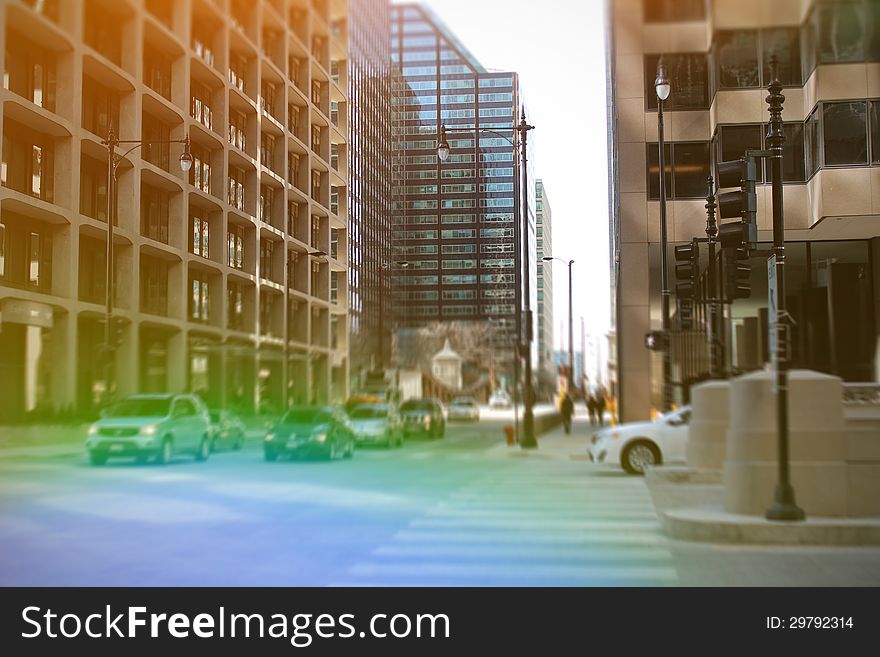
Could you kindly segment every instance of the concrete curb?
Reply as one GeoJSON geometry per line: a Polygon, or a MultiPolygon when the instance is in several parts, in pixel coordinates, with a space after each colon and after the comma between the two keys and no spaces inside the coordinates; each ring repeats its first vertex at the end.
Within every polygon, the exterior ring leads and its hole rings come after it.
{"type": "Polygon", "coordinates": [[[758,516],[729,514],[716,505],[674,509],[660,513],[660,519],[663,532],[671,538],[688,541],[733,544],[782,545],[816,545],[859,546],[880,545],[880,517],[858,518],[841,518],[821,517],[809,518],[802,522],[788,522],[770,521],[758,516]]]}

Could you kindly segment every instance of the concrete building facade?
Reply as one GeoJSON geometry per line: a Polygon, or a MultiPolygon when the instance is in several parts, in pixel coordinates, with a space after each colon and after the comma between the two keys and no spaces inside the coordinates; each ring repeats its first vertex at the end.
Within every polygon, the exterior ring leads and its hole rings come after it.
{"type": "Polygon", "coordinates": [[[2,138],[2,186],[0,190],[0,422],[16,421],[35,411],[91,410],[105,392],[102,366],[107,208],[107,148],[101,143],[111,125],[121,139],[160,142],[190,137],[194,165],[187,176],[177,165],[181,144],[145,144],[124,155],[118,167],[114,240],[114,315],[123,319],[119,345],[115,350],[116,396],[136,392],[195,390],[210,402],[248,410],[280,408],[285,402],[343,400],[348,390],[347,244],[348,43],[347,4],[340,0],[217,0],[11,1],[0,4],[0,37],[3,41],[2,138]]]}
{"type": "MultiPolygon", "coordinates": [[[[746,149],[766,147],[767,93],[770,57],[775,54],[784,91],[784,185],[787,268],[787,306],[793,318],[791,365],[832,373],[851,381],[877,381],[880,296],[880,67],[880,3],[874,1],[781,0],[773,3],[754,0],[611,0],[607,3],[609,28],[608,67],[614,328],[613,380],[622,421],[640,419],[661,406],[661,357],[645,347],[644,334],[661,327],[660,295],[658,130],[654,84],[659,57],[663,57],[672,92],[665,106],[666,177],[670,272],[674,272],[673,245],[705,236],[707,179],[717,162],[738,159],[746,149]]],[[[758,246],[751,254],[751,296],[725,307],[726,367],[731,373],[761,368],[767,361],[767,260],[772,240],[769,172],[758,166],[758,246]]],[[[673,381],[681,382],[681,366],[673,363],[673,381]]],[[[676,385],[676,398],[681,402],[683,389],[676,385]]]]}

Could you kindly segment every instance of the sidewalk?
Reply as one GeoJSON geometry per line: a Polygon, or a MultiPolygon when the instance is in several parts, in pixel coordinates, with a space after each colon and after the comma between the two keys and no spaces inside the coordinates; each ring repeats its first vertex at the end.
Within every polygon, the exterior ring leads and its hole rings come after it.
{"type": "Polygon", "coordinates": [[[530,458],[542,460],[583,460],[588,461],[587,448],[591,435],[597,427],[591,426],[586,412],[578,413],[583,409],[576,409],[571,434],[566,434],[561,425],[536,437],[538,447],[533,449],[525,449],[517,445],[507,445],[502,438],[500,444],[487,450],[487,455],[494,456],[508,456],[514,458],[530,458]]]}
{"type": "Polygon", "coordinates": [[[83,453],[88,424],[77,424],[64,425],[36,425],[14,426],[0,426],[0,458],[33,457],[54,457],[71,455],[83,453]]]}

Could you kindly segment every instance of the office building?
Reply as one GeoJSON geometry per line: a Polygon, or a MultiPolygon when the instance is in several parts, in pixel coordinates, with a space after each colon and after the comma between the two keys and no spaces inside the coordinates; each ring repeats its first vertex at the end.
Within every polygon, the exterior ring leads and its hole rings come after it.
{"type": "Polygon", "coordinates": [[[249,410],[276,410],[288,402],[342,400],[348,384],[346,112],[347,6],[341,1],[127,0],[11,0],[0,5],[0,33],[3,39],[2,142],[2,187],[0,191],[0,421],[16,421],[33,411],[91,410],[105,395],[104,334],[108,164],[104,140],[111,126],[121,139],[154,142],[120,144],[113,249],[113,316],[122,321],[114,356],[115,397],[129,393],[194,390],[211,402],[249,410]],[[194,164],[187,175],[176,164],[184,146],[168,142],[189,136],[194,164]]]}
{"type": "MultiPolygon", "coordinates": [[[[647,418],[651,409],[662,407],[661,355],[645,348],[644,334],[661,327],[659,234],[660,230],[657,98],[653,84],[661,55],[672,90],[665,104],[666,182],[670,272],[674,272],[673,245],[705,236],[707,179],[716,162],[739,159],[747,149],[766,148],[767,96],[770,57],[775,54],[785,97],[783,113],[785,140],[783,155],[787,304],[791,317],[791,365],[837,374],[847,381],[877,381],[880,324],[880,149],[880,3],[874,1],[781,0],[773,2],[734,0],[610,0],[608,53],[610,161],[615,340],[614,373],[622,421],[647,418]]],[[[763,367],[767,361],[767,260],[772,243],[772,212],[768,170],[758,164],[758,242],[749,259],[751,295],[724,306],[725,370],[734,373],[763,367]]],[[[672,382],[683,383],[684,363],[673,361],[672,382]]],[[[675,400],[684,400],[683,386],[675,385],[675,400]]],[[[674,309],[675,277],[670,275],[674,309]]]]}
{"type": "Polygon", "coordinates": [[[539,179],[535,182],[536,200],[536,232],[537,302],[537,337],[538,365],[540,369],[550,372],[556,372],[554,353],[554,332],[553,261],[544,262],[541,258],[554,256],[552,238],[552,213],[549,199],[543,181],[539,179]]]}

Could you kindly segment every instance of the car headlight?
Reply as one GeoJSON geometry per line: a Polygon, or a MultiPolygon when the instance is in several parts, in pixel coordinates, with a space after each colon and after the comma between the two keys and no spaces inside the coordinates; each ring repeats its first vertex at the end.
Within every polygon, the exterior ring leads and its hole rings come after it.
{"type": "Polygon", "coordinates": [[[327,440],[327,436],[326,432],[321,434],[316,434],[311,437],[314,441],[323,443],[327,440]]]}
{"type": "Polygon", "coordinates": [[[264,439],[265,441],[270,442],[274,440],[275,436],[274,434],[270,432],[271,433],[267,433],[264,439]]]}
{"type": "Polygon", "coordinates": [[[98,429],[97,425],[90,425],[87,431],[87,435],[89,436],[93,436],[98,434],[99,429],[98,429]]]}
{"type": "Polygon", "coordinates": [[[154,424],[150,424],[141,428],[140,432],[142,435],[153,436],[157,431],[158,427],[154,424]]]}

